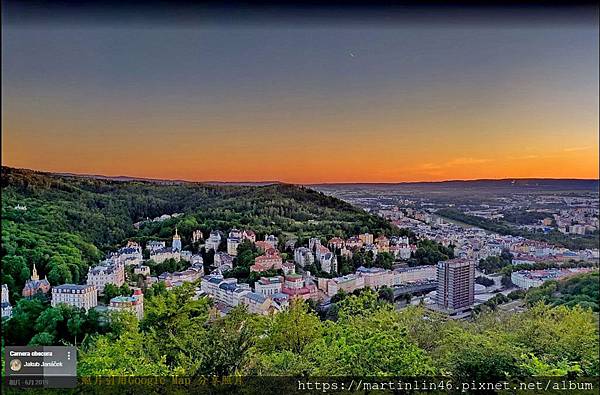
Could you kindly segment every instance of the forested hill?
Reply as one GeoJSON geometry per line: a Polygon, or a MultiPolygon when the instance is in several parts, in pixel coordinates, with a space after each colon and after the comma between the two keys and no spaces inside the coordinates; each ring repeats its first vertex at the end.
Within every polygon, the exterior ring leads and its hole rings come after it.
{"type": "Polygon", "coordinates": [[[119,245],[131,237],[155,237],[169,239],[177,226],[185,244],[190,242],[191,232],[201,228],[206,237],[211,229],[226,231],[232,227],[253,229],[261,239],[266,234],[276,234],[282,242],[291,237],[302,239],[312,236],[330,237],[335,235],[344,236],[366,231],[389,234],[399,232],[386,221],[362,211],[340,200],[303,187],[285,184],[258,186],[238,186],[177,182],[170,184],[147,181],[122,181],[61,175],[2,167],[2,283],[7,283],[11,289],[20,287],[30,275],[30,268],[34,262],[42,276],[47,274],[51,284],[70,281],[77,282],[82,281],[89,264],[94,264],[107,251],[119,245]],[[181,216],[161,222],[149,223],[137,231],[133,224],[144,219],[172,213],[185,213],[181,216]],[[24,205],[26,210],[15,208],[24,205]]]}

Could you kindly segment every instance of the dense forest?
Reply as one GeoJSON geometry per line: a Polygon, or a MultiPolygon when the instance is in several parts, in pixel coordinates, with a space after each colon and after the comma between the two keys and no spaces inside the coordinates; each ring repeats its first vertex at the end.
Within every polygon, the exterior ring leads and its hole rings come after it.
{"type": "Polygon", "coordinates": [[[233,227],[253,229],[261,239],[266,234],[276,234],[282,245],[292,237],[302,243],[310,237],[348,236],[364,232],[391,235],[396,234],[413,235],[390,225],[387,221],[356,208],[340,200],[303,187],[284,184],[254,186],[214,185],[180,182],[119,181],[86,177],[63,176],[26,170],[3,167],[1,181],[3,190],[2,209],[2,283],[7,283],[12,293],[12,300],[17,299],[34,263],[42,277],[46,275],[52,285],[83,281],[89,265],[97,263],[105,253],[118,247],[130,238],[143,241],[153,238],[170,240],[177,225],[185,247],[191,244],[191,232],[200,228],[206,237],[212,229],[225,231],[233,227]],[[178,217],[159,222],[146,222],[138,230],[133,223],[172,213],[184,213],[178,217]],[[26,207],[25,211],[16,206],[26,207]]]}
{"type": "Polygon", "coordinates": [[[520,236],[535,240],[547,242],[551,244],[575,250],[599,248],[600,242],[597,230],[593,234],[582,236],[565,235],[556,230],[547,233],[535,231],[531,231],[519,228],[505,220],[493,220],[465,214],[459,210],[447,208],[449,209],[441,209],[436,212],[437,215],[458,221],[484,229],[489,231],[498,233],[502,235],[509,235],[520,236]]]}
{"type": "Polygon", "coordinates": [[[547,304],[554,306],[564,305],[569,307],[578,306],[588,308],[595,312],[599,312],[600,294],[600,279],[598,271],[571,277],[558,281],[548,281],[541,286],[528,290],[525,299],[529,305],[534,305],[541,301],[547,304]]]}
{"type": "Polygon", "coordinates": [[[415,305],[397,312],[393,305],[369,290],[345,297],[337,303],[336,314],[323,320],[304,302],[295,303],[287,311],[269,316],[249,315],[240,305],[224,317],[219,317],[207,299],[193,300],[193,287],[183,286],[154,297],[148,303],[145,318],[140,324],[121,325],[119,331],[95,336],[82,346],[78,368],[80,375],[153,375],[179,374],[188,376],[241,374],[274,376],[289,375],[336,376],[340,375],[399,376],[438,375],[464,380],[498,380],[531,376],[598,375],[598,342],[597,319],[591,311],[578,307],[550,307],[541,303],[520,314],[498,312],[481,313],[474,321],[454,321],[415,305]]]}

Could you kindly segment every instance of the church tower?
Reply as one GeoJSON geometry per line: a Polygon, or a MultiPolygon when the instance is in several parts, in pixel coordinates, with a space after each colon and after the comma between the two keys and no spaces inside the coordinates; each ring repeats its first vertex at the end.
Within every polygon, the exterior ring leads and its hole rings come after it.
{"type": "Polygon", "coordinates": [[[33,264],[33,266],[31,278],[32,281],[38,281],[39,279],[39,278],[35,264],[33,264]]]}
{"type": "Polygon", "coordinates": [[[175,235],[173,237],[172,246],[172,250],[175,251],[181,251],[182,249],[182,245],[180,236],[178,235],[178,231],[176,227],[175,231],[175,235]]]}

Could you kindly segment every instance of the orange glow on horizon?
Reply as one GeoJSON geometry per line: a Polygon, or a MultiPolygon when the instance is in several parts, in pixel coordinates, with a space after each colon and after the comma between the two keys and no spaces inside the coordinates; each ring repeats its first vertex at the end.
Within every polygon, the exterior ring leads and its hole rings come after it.
{"type": "Polygon", "coordinates": [[[18,151],[3,152],[3,165],[51,172],[116,176],[126,176],[155,179],[173,179],[191,181],[223,181],[228,182],[277,181],[299,184],[334,183],[382,183],[486,179],[527,178],[562,178],[599,179],[597,147],[589,147],[581,150],[550,153],[544,156],[528,155],[498,158],[451,157],[439,162],[417,162],[403,163],[402,157],[395,161],[391,158],[382,157],[359,161],[348,158],[324,158],[303,162],[302,157],[286,157],[286,152],[276,153],[260,158],[255,155],[242,155],[237,163],[230,157],[220,162],[216,161],[221,153],[206,156],[199,160],[192,160],[191,156],[175,157],[164,157],[159,160],[129,161],[121,155],[100,157],[96,160],[86,160],[81,153],[56,152],[57,157],[44,157],[32,158],[29,154],[19,160],[18,151]],[[69,156],[70,160],[58,160],[69,156]]]}

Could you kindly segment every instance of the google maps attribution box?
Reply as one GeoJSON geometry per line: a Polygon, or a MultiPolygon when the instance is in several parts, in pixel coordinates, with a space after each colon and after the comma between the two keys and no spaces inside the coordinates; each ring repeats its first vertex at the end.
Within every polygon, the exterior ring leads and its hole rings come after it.
{"type": "Polygon", "coordinates": [[[6,375],[5,379],[8,386],[21,387],[69,388],[75,388],[77,384],[77,351],[75,347],[67,346],[42,346],[38,347],[16,346],[7,346],[5,349],[5,371],[6,375]]]}

